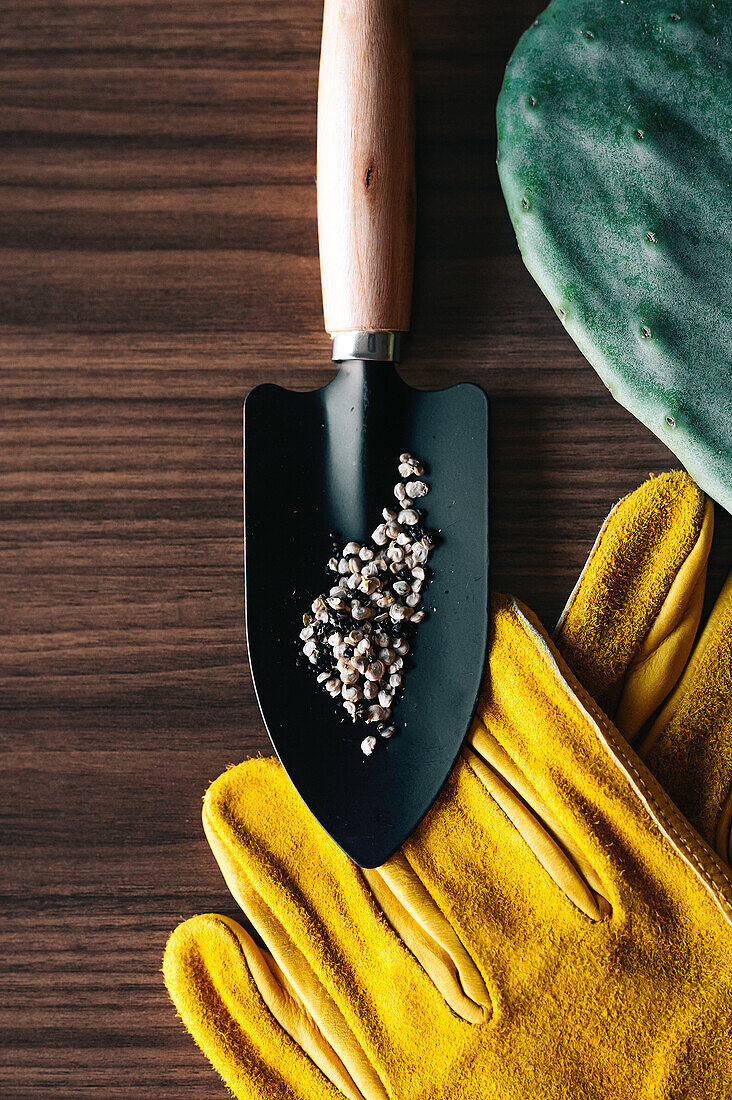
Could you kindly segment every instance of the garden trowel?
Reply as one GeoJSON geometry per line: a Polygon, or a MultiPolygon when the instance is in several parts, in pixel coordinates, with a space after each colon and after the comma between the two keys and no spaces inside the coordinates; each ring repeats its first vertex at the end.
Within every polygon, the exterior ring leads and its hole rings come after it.
{"type": "Polygon", "coordinates": [[[409,388],[394,369],[410,314],[415,211],[413,102],[407,0],[325,0],[319,85],[317,175],[319,241],[325,321],[339,373],[323,389],[297,393],[272,384],[260,385],[249,394],[244,406],[246,607],[249,660],[258,701],[275,750],[299,794],[326,831],[357,864],[369,868],[383,863],[405,840],[431,806],[456,759],[470,722],[485,665],[488,619],[488,406],[482,390],[468,383],[429,393],[409,388]],[[360,748],[365,729],[347,719],[297,659],[303,610],[322,589],[334,539],[364,541],[381,520],[381,510],[392,498],[399,457],[404,451],[419,457],[429,473],[430,492],[424,503],[428,525],[440,539],[430,562],[434,574],[425,592],[426,620],[418,627],[394,716],[399,732],[369,757],[360,748]]]}

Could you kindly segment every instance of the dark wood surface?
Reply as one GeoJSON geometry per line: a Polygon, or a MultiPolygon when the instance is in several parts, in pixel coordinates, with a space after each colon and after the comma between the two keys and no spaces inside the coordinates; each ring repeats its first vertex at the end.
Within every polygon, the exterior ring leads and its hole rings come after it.
{"type": "MultiPolygon", "coordinates": [[[[158,973],[165,937],[179,920],[201,910],[235,911],[201,834],[201,793],[225,766],[267,747],[247,672],[242,612],[241,402],[249,387],[270,377],[295,388],[316,386],[331,376],[320,308],[314,197],[315,105],[320,15],[318,0],[37,0],[4,0],[0,32],[0,718],[2,738],[2,985],[0,1023],[6,1063],[0,1089],[5,1098],[224,1098],[225,1090],[176,1021],[158,973]]],[[[493,400],[493,583],[522,597],[552,624],[610,505],[648,473],[676,465],[672,455],[609,397],[521,266],[494,173],[494,102],[510,47],[538,12],[541,0],[412,0],[419,138],[419,216],[415,305],[407,377],[428,388],[467,378],[483,384],[493,400]]],[[[730,522],[722,520],[717,560],[730,557],[730,522]]]]}

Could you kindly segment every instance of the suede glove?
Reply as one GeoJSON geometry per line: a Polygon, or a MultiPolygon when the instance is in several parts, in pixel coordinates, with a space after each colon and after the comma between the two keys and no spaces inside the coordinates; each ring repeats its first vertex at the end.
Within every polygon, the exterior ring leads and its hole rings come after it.
{"type": "Polygon", "coordinates": [[[710,505],[685,474],[655,478],[620,504],[606,523],[551,642],[529,611],[511,597],[495,596],[487,675],[468,743],[433,809],[399,853],[377,870],[359,871],[316,825],[275,760],[262,758],[228,770],[206,793],[203,816],[206,835],[232,893],[265,945],[262,949],[236,921],[218,915],[195,916],[173,932],[163,960],[167,987],[187,1028],[237,1097],[291,1100],[511,1100],[727,1098],[732,1094],[732,886],[729,870],[690,825],[626,740],[567,667],[561,648],[591,688],[643,742],[687,792],[692,816],[717,834],[729,788],[728,748],[732,722],[728,588],[683,675],[699,618],[712,522],[710,505]]]}

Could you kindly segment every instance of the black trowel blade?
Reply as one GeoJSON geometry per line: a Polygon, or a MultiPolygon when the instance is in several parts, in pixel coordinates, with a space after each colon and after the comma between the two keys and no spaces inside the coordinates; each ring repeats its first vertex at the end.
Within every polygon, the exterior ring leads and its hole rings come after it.
{"type": "Polygon", "coordinates": [[[322,827],[359,866],[379,866],[402,844],[432,805],[456,759],[469,726],[483,672],[488,632],[488,403],[481,389],[461,383],[442,391],[424,392],[407,387],[390,364],[346,362],[332,382],[318,391],[295,392],[267,383],[251,391],[244,405],[246,608],[249,660],[258,701],[275,751],[300,795],[322,827]],[[392,720],[400,732],[367,758],[359,744],[375,727],[352,723],[324,691],[309,668],[296,665],[303,612],[333,584],[326,569],[335,533],[341,543],[366,539],[382,519],[381,509],[392,504],[400,453],[414,453],[426,466],[429,495],[420,502],[428,528],[439,530],[439,542],[429,563],[435,574],[424,591],[427,616],[418,629],[392,720]]]}

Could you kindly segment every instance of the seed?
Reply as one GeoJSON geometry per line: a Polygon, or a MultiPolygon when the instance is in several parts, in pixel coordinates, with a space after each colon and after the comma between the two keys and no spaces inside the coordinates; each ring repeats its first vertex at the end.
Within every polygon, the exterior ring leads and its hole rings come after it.
{"type": "Polygon", "coordinates": [[[337,584],[312,602],[312,614],[303,615],[301,635],[302,653],[297,662],[313,664],[318,683],[334,698],[338,697],[346,713],[354,722],[359,719],[378,724],[377,733],[387,738],[396,733],[396,727],[387,724],[393,700],[403,683],[404,658],[411,648],[395,624],[421,621],[427,612],[421,610],[421,591],[429,572],[424,568],[436,539],[423,525],[422,512],[411,504],[429,492],[429,486],[420,479],[425,470],[414,456],[406,452],[400,457],[399,480],[393,490],[398,505],[382,509],[383,523],[378,524],[368,543],[351,540],[340,550],[340,539],[334,538],[328,566],[337,584]]]}
{"type": "Polygon", "coordinates": [[[427,485],[423,482],[418,480],[416,481],[411,481],[406,483],[406,492],[408,497],[415,499],[425,496],[429,492],[427,485]]]}
{"type": "Polygon", "coordinates": [[[402,477],[407,477],[411,474],[421,476],[424,474],[424,467],[412,456],[410,455],[405,458],[400,458],[399,472],[402,477]]]}
{"type": "Polygon", "coordinates": [[[361,743],[361,749],[364,755],[368,756],[372,754],[376,747],[376,738],[373,736],[366,736],[361,743]]]}

